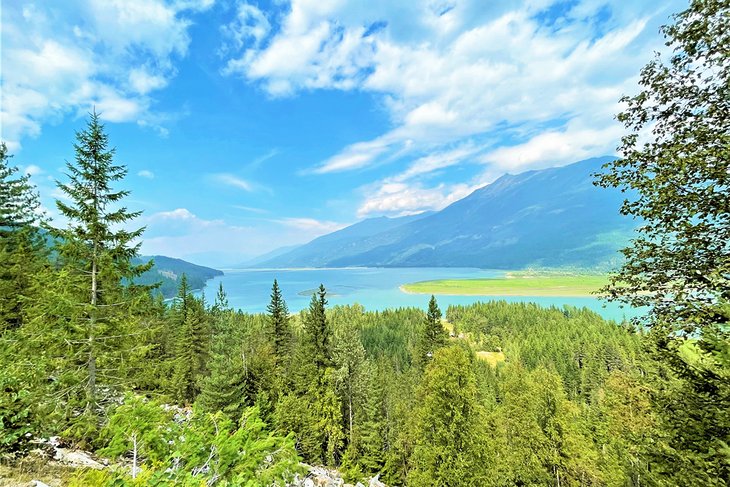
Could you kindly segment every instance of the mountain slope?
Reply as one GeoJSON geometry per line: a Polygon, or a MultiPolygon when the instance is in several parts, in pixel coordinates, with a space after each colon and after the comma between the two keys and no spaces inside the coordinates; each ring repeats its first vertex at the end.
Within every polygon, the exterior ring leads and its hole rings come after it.
{"type": "Polygon", "coordinates": [[[158,290],[166,299],[176,295],[179,284],[180,277],[185,274],[191,289],[202,289],[207,281],[212,278],[224,274],[220,270],[198,265],[179,259],[162,256],[140,256],[134,259],[136,264],[145,263],[150,260],[154,260],[154,266],[149,270],[133,281],[138,284],[149,285],[155,283],[160,282],[161,284],[158,290]]]}
{"type": "MultiPolygon", "coordinates": [[[[613,158],[605,157],[583,161],[563,167],[525,172],[517,175],[506,175],[436,213],[383,230],[373,235],[347,239],[334,239],[335,233],[317,239],[330,244],[322,247],[316,240],[307,245],[308,254],[288,253],[274,260],[293,266],[471,266],[489,268],[515,269],[530,266],[559,267],[571,266],[596,268],[611,265],[620,257],[617,251],[627,243],[637,223],[620,215],[618,209],[625,196],[618,191],[594,187],[592,174],[600,170],[601,165],[613,158]]],[[[359,224],[340,230],[341,235],[359,224]]]]}
{"type": "Polygon", "coordinates": [[[357,243],[365,239],[373,239],[381,244],[390,242],[377,240],[377,235],[424,218],[431,216],[433,211],[419,214],[395,218],[382,217],[367,219],[337,231],[317,238],[310,242],[282,255],[257,263],[256,267],[272,267],[276,268],[297,267],[326,267],[330,261],[349,257],[352,252],[351,248],[357,248],[357,243]]]}

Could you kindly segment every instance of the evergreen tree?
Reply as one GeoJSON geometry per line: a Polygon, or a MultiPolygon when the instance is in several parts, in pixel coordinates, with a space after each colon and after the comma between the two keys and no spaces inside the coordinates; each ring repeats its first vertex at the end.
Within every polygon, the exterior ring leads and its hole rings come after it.
{"type": "Polygon", "coordinates": [[[444,346],[448,339],[448,335],[441,322],[442,315],[433,294],[430,299],[427,313],[424,321],[422,333],[417,344],[416,364],[423,368],[432,360],[433,355],[439,348],[444,346]]]}
{"type": "Polygon", "coordinates": [[[332,363],[330,344],[330,340],[331,331],[328,326],[325,308],[327,304],[326,295],[326,291],[322,283],[317,291],[312,297],[309,308],[304,320],[305,338],[309,347],[309,351],[312,355],[312,360],[321,375],[326,367],[329,367],[332,363]]]}
{"type": "Polygon", "coordinates": [[[348,321],[335,333],[335,343],[333,349],[334,364],[336,369],[336,378],[344,410],[344,415],[348,436],[348,444],[355,446],[355,430],[354,425],[356,420],[357,410],[361,410],[361,402],[366,392],[364,380],[365,350],[360,339],[360,332],[356,322],[348,321]]]}
{"type": "Polygon", "coordinates": [[[363,370],[363,382],[365,386],[365,398],[362,411],[362,417],[356,426],[358,430],[357,439],[357,461],[362,466],[362,470],[373,475],[381,472],[385,464],[385,457],[386,435],[384,419],[385,414],[384,393],[383,385],[376,366],[372,362],[366,361],[363,370]]]}
{"type": "Polygon", "coordinates": [[[13,156],[9,154],[5,142],[0,142],[0,238],[4,238],[10,233],[38,222],[39,218],[38,211],[40,207],[39,196],[31,182],[29,174],[17,175],[18,168],[10,165],[10,160],[13,156]]]}
{"type": "Polygon", "coordinates": [[[57,384],[63,392],[64,416],[72,427],[70,434],[81,440],[92,440],[107,400],[140,369],[137,359],[146,352],[138,340],[141,332],[136,314],[139,302],[146,302],[149,288],[127,284],[153,264],[135,265],[132,260],[137,254],[140,243],[136,243],[144,229],[129,230],[125,229],[140,213],[130,211],[121,204],[129,192],[111,187],[126,175],[126,167],[113,164],[114,149],[108,149],[108,138],[98,116],[94,111],[84,131],[76,132],[75,163],[67,163],[69,183],[56,183],[68,199],[56,202],[60,212],[69,222],[66,230],[50,229],[56,240],[60,269],[46,282],[35,304],[34,344],[46,353],[53,354],[56,371],[48,371],[61,377],[57,384]]]}
{"type": "Polygon", "coordinates": [[[210,326],[206,312],[204,301],[196,299],[190,292],[185,274],[181,279],[178,295],[173,312],[173,322],[176,328],[172,359],[172,375],[171,390],[176,400],[181,404],[191,404],[195,399],[200,391],[203,379],[207,372],[207,364],[211,341],[210,326]]]}
{"type": "Polygon", "coordinates": [[[209,371],[203,380],[201,391],[196,402],[206,411],[212,413],[221,411],[234,421],[239,421],[246,405],[250,404],[249,393],[251,379],[246,361],[245,353],[241,351],[242,346],[240,334],[234,331],[235,321],[235,313],[228,307],[227,300],[221,284],[213,307],[214,331],[212,338],[208,367],[209,371]]]}
{"type": "Polygon", "coordinates": [[[270,302],[267,307],[270,323],[271,332],[273,336],[274,353],[278,364],[282,364],[288,357],[291,334],[289,326],[289,314],[287,306],[280,289],[276,278],[273,283],[270,302]]]}
{"type": "Polygon", "coordinates": [[[660,365],[654,401],[668,434],[662,448],[657,449],[656,463],[670,483],[689,485],[724,485],[730,476],[730,342],[730,177],[730,31],[727,27],[730,16],[730,3],[726,0],[691,0],[686,10],[674,16],[674,23],[661,29],[673,54],[665,61],[659,54],[641,70],[639,94],[622,99],[627,108],[617,116],[628,131],[619,149],[622,158],[606,165],[597,182],[600,186],[620,188],[632,196],[622,205],[621,212],[644,221],[631,246],[623,250],[626,262],[605,290],[611,299],[617,299],[649,310],[642,324],[651,328],[648,345],[660,365]]]}
{"type": "Polygon", "coordinates": [[[17,176],[18,168],[10,165],[11,157],[4,142],[0,142],[0,333],[6,329],[17,328],[22,325],[25,313],[24,302],[33,298],[30,294],[33,288],[33,278],[46,263],[46,252],[44,242],[35,225],[41,221],[39,196],[29,179],[29,175],[17,176]]]}
{"type": "Polygon", "coordinates": [[[408,475],[408,486],[433,486],[484,485],[485,469],[483,458],[483,413],[477,401],[477,387],[469,353],[459,346],[437,349],[432,361],[428,366],[418,391],[419,407],[414,413],[415,443],[411,461],[413,466],[408,475]]]}

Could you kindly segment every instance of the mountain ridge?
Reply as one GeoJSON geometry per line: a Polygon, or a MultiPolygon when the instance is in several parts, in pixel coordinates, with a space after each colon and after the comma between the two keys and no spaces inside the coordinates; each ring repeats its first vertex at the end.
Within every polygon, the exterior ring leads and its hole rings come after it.
{"type": "Polygon", "coordinates": [[[439,211],[414,219],[392,218],[389,226],[370,233],[352,230],[356,227],[362,231],[369,219],[315,240],[298,249],[307,248],[307,253],[290,252],[262,263],[265,267],[337,267],[360,266],[404,267],[475,267],[505,269],[515,269],[527,267],[581,267],[596,268],[611,267],[621,258],[617,251],[626,244],[637,224],[619,214],[619,208],[625,196],[616,190],[599,188],[593,185],[593,174],[614,157],[607,156],[583,160],[569,165],[505,175],[439,211]],[[348,237],[357,233],[357,239],[348,237]]]}

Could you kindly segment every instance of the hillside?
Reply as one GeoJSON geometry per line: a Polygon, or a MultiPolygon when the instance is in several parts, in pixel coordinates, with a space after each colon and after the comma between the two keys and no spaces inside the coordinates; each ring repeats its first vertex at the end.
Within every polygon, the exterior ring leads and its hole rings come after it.
{"type": "Polygon", "coordinates": [[[463,266],[508,269],[529,267],[582,267],[599,268],[613,265],[619,258],[618,250],[627,244],[636,223],[620,215],[618,210],[624,196],[618,191],[594,187],[592,177],[610,157],[586,160],[562,167],[531,171],[515,175],[506,175],[438,212],[413,217],[367,220],[315,240],[293,251],[262,263],[268,267],[418,266],[455,267],[463,266]]]}
{"type": "Polygon", "coordinates": [[[141,256],[135,259],[135,263],[139,264],[153,260],[154,266],[135,280],[136,283],[147,285],[160,282],[161,284],[158,290],[165,298],[173,297],[177,292],[180,277],[185,273],[191,289],[200,289],[204,287],[207,280],[223,274],[220,270],[194,264],[180,259],[163,256],[141,256]]]}
{"type": "Polygon", "coordinates": [[[366,239],[373,242],[383,244],[390,242],[386,240],[379,240],[379,235],[384,235],[389,231],[433,215],[433,211],[419,214],[395,218],[381,217],[367,219],[342,229],[315,239],[310,242],[295,249],[268,259],[262,259],[254,266],[259,267],[276,267],[280,268],[293,267],[327,267],[332,260],[347,259],[358,247],[358,243],[366,239]]]}

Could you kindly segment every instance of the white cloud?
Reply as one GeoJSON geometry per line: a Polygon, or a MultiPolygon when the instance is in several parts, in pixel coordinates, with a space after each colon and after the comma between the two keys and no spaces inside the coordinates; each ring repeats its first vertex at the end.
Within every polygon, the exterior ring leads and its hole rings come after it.
{"type": "Polygon", "coordinates": [[[308,218],[298,218],[291,217],[287,218],[272,220],[285,226],[300,230],[306,231],[310,234],[317,236],[333,232],[350,225],[331,221],[325,221],[308,218]]]}
{"type": "MultiPolygon", "coordinates": [[[[361,216],[381,212],[409,212],[441,207],[464,189],[453,184],[425,185],[422,181],[445,168],[468,163],[483,164],[482,172],[463,187],[473,188],[503,172],[568,163],[589,157],[614,153],[622,131],[614,119],[622,94],[635,92],[638,71],[663,44],[657,31],[671,13],[685,7],[680,0],[629,3],[619,0],[581,0],[573,3],[561,18],[550,18],[548,11],[558,0],[423,2],[394,2],[383,0],[364,2],[289,0],[289,8],[268,17],[256,8],[255,33],[229,24],[226,31],[240,48],[228,61],[227,72],[241,75],[273,96],[286,96],[313,89],[359,90],[377,95],[392,121],[392,127],[379,136],[347,145],[311,170],[322,174],[363,169],[393,161],[410,162],[410,167],[372,184],[357,213],[361,216]]],[[[242,2],[240,9],[249,12],[252,7],[242,2]]]]}
{"type": "Polygon", "coordinates": [[[38,166],[33,164],[32,164],[23,168],[23,173],[27,174],[31,176],[35,176],[40,175],[44,173],[44,170],[38,166]]]}
{"type": "Polygon", "coordinates": [[[211,180],[216,182],[222,184],[245,190],[245,191],[250,192],[254,190],[254,186],[249,182],[241,178],[231,174],[225,173],[219,173],[210,175],[211,180]]]}
{"type": "Polygon", "coordinates": [[[13,150],[18,150],[23,138],[39,136],[43,124],[56,122],[68,115],[76,116],[83,115],[95,105],[104,120],[115,122],[133,122],[165,131],[156,123],[161,117],[152,110],[154,100],[149,96],[156,90],[163,88],[176,73],[172,62],[186,54],[189,41],[190,14],[210,6],[211,1],[115,0],[68,0],[61,9],[48,2],[37,4],[7,3],[3,5],[2,28],[2,76],[0,80],[3,100],[1,114],[2,136],[13,150]]]}
{"type": "Polygon", "coordinates": [[[179,220],[196,221],[205,222],[203,220],[199,220],[192,212],[185,208],[178,208],[178,209],[160,212],[155,213],[148,217],[149,221],[168,220],[179,220]]]}
{"type": "Polygon", "coordinates": [[[383,215],[400,216],[420,213],[429,210],[439,210],[465,197],[481,185],[474,186],[463,184],[448,185],[443,184],[430,188],[425,188],[419,184],[412,184],[393,182],[385,182],[375,192],[369,195],[357,210],[358,217],[363,218],[373,215],[383,215]]]}
{"type": "Polygon", "coordinates": [[[148,170],[142,170],[137,173],[138,176],[148,179],[154,179],[155,175],[152,171],[148,170]]]}

